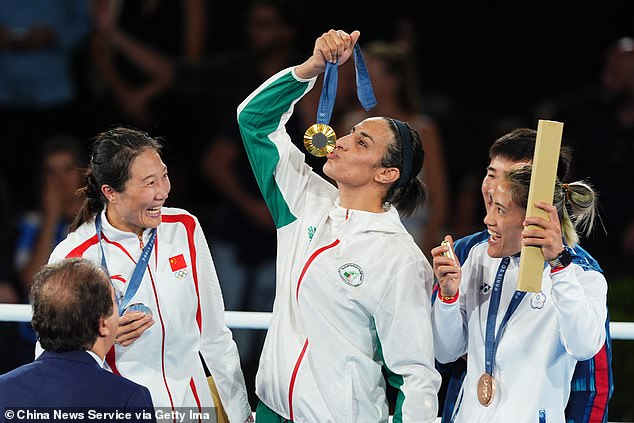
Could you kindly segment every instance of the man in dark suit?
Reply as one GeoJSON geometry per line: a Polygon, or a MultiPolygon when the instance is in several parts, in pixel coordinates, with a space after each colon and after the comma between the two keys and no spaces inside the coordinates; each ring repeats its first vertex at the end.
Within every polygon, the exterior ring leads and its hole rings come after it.
{"type": "MultiPolygon", "coordinates": [[[[51,420],[55,418],[54,412],[74,411],[84,414],[72,420],[100,421],[155,421],[152,399],[148,389],[103,368],[104,358],[114,343],[119,318],[114,291],[105,272],[86,259],[70,258],[55,264],[43,266],[35,276],[30,295],[33,312],[32,324],[45,351],[34,361],[0,376],[0,423],[26,417],[25,410],[35,410],[47,414],[51,420]]],[[[48,421],[46,414],[38,415],[48,421]]]]}

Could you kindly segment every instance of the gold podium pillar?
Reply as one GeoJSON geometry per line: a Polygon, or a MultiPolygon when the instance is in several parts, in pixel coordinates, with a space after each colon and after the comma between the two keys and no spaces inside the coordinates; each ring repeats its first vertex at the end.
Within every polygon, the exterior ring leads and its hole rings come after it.
{"type": "MultiPolygon", "coordinates": [[[[535,207],[535,202],[542,201],[552,205],[563,129],[563,123],[549,120],[538,120],[536,143],[527,205],[526,216],[541,216],[549,221],[549,215],[544,211],[535,207]]],[[[537,293],[541,292],[541,284],[544,267],[544,257],[540,248],[533,246],[522,246],[520,260],[517,290],[537,293]]]]}

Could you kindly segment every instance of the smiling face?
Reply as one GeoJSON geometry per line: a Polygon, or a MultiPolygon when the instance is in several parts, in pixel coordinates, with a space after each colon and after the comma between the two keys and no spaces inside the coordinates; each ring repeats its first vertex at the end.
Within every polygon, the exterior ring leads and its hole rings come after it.
{"type": "Polygon", "coordinates": [[[487,172],[482,182],[481,189],[486,210],[488,211],[492,203],[492,197],[495,190],[504,173],[509,169],[515,165],[522,164],[530,164],[532,161],[515,161],[502,157],[498,156],[491,159],[489,166],[487,166],[487,172]]]}
{"type": "Polygon", "coordinates": [[[499,182],[493,191],[492,202],[488,209],[484,222],[487,226],[489,234],[487,255],[494,258],[500,258],[514,255],[520,252],[521,248],[522,232],[524,228],[523,223],[526,211],[513,202],[511,194],[505,182],[499,182]]]}
{"type": "Polygon", "coordinates": [[[337,139],[335,150],[327,156],[328,160],[323,169],[326,175],[336,181],[339,186],[344,185],[354,187],[361,187],[376,183],[381,179],[379,175],[384,168],[380,165],[382,158],[385,156],[389,143],[396,141],[388,122],[384,118],[367,118],[355,126],[349,134],[337,139]]]}
{"type": "Polygon", "coordinates": [[[131,162],[129,170],[130,176],[125,185],[125,189],[119,193],[107,185],[102,185],[102,191],[108,201],[107,210],[107,219],[115,228],[140,235],[144,229],[157,227],[161,222],[161,208],[167,199],[171,187],[167,172],[167,168],[156,150],[149,148],[144,150],[131,162]]]}

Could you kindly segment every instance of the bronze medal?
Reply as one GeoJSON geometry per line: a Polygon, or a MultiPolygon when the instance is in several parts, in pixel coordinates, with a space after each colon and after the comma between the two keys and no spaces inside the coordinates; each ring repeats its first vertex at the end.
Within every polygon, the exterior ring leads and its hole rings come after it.
{"type": "Polygon", "coordinates": [[[308,128],[304,136],[304,144],[308,152],[313,155],[319,157],[323,157],[335,150],[336,135],[333,129],[328,125],[320,123],[317,123],[308,128]]]}
{"type": "Polygon", "coordinates": [[[478,400],[482,406],[488,407],[491,403],[495,394],[496,388],[496,383],[494,379],[491,375],[487,373],[483,373],[478,381],[477,392],[477,396],[478,400]]]}

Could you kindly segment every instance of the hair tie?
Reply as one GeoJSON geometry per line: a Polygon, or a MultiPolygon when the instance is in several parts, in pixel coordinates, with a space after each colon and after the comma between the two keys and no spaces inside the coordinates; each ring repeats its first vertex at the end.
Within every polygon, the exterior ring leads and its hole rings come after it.
{"type": "Polygon", "coordinates": [[[570,199],[570,194],[569,185],[568,183],[562,183],[561,186],[566,198],[570,199]]]}
{"type": "Polygon", "coordinates": [[[100,191],[99,186],[94,176],[91,171],[90,173],[86,175],[86,180],[85,193],[87,198],[92,199],[100,199],[100,191]]]}
{"type": "Polygon", "coordinates": [[[395,188],[399,188],[408,183],[411,178],[412,166],[412,157],[411,138],[409,130],[405,123],[396,119],[391,119],[396,126],[398,131],[401,144],[402,156],[402,164],[401,175],[395,187],[395,188]]]}

